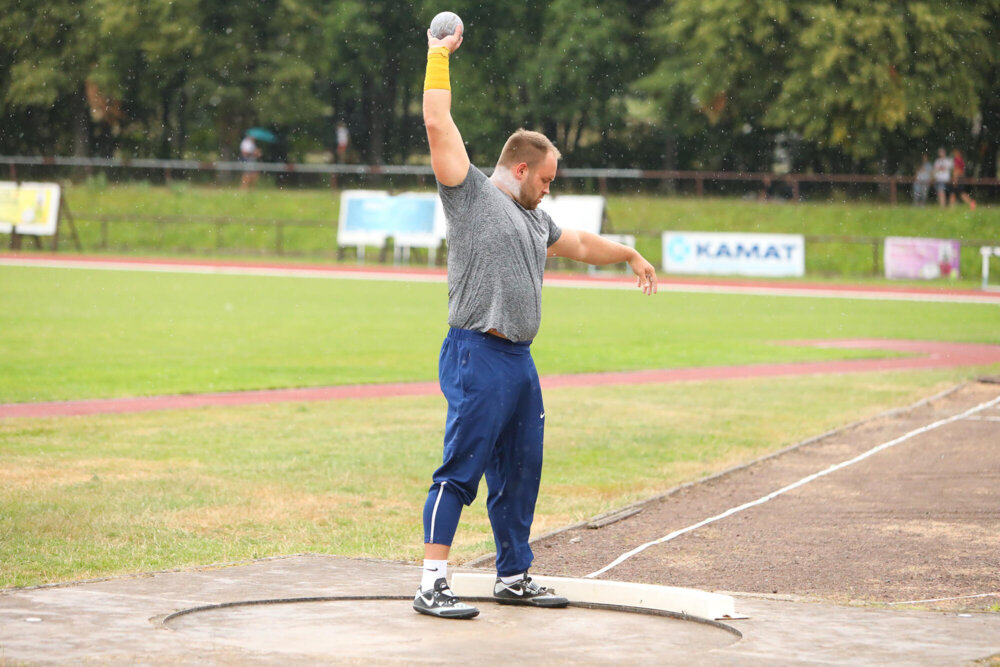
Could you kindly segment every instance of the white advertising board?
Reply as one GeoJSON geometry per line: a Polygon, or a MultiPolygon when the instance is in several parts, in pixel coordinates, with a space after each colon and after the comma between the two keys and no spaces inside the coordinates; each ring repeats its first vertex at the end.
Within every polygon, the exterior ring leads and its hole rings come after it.
{"type": "Polygon", "coordinates": [[[54,183],[12,182],[0,182],[0,233],[10,233],[15,230],[20,235],[51,236],[56,233],[59,213],[60,186],[54,183]]]}
{"type": "Polygon", "coordinates": [[[571,228],[590,232],[596,234],[600,234],[605,211],[605,200],[604,196],[578,195],[566,195],[554,196],[550,195],[545,197],[539,205],[540,209],[548,213],[559,227],[571,228]]]}
{"type": "Polygon", "coordinates": [[[805,250],[804,237],[799,235],[685,232],[670,231],[662,233],[663,268],[667,273],[726,275],[764,276],[768,277],[803,276],[805,272],[805,250]]]}

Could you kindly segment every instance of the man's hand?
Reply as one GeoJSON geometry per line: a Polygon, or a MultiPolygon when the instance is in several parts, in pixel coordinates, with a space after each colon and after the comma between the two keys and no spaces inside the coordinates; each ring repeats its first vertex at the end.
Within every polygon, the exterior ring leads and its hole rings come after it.
{"type": "Polygon", "coordinates": [[[442,39],[436,39],[431,34],[430,29],[427,30],[428,48],[438,47],[443,46],[449,49],[452,54],[459,48],[463,40],[464,25],[457,25],[456,32],[442,39]]]}
{"type": "Polygon", "coordinates": [[[637,286],[647,295],[651,295],[657,293],[657,277],[654,267],[637,252],[628,262],[630,267],[637,277],[637,286]]]}

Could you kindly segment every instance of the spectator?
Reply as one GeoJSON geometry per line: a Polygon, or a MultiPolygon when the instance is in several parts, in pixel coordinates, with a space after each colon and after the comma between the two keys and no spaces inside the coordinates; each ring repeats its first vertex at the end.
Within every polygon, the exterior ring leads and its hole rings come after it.
{"type": "Polygon", "coordinates": [[[919,168],[916,173],[913,188],[913,205],[925,205],[927,201],[930,184],[933,176],[933,167],[928,155],[924,154],[919,168]]]}
{"type": "Polygon", "coordinates": [[[758,200],[764,202],[762,201],[767,201],[768,198],[773,186],[772,181],[770,177],[767,176],[762,179],[761,188],[758,194],[758,200]]]}
{"type": "MultiPolygon", "coordinates": [[[[240,145],[240,161],[252,164],[257,162],[262,154],[253,137],[248,134],[245,136],[240,145]]],[[[258,179],[259,174],[256,170],[251,168],[244,171],[241,181],[241,188],[245,190],[255,185],[258,179]]]]}
{"type": "Polygon", "coordinates": [[[965,172],[965,162],[960,151],[954,148],[952,161],[953,165],[951,186],[950,191],[950,205],[955,205],[956,201],[959,199],[969,205],[970,210],[975,210],[976,204],[966,190],[964,183],[961,182],[965,172]]]}
{"type": "Polygon", "coordinates": [[[336,129],[337,149],[338,163],[342,164],[346,162],[347,151],[349,144],[350,135],[346,126],[343,122],[339,122],[336,129]]]}
{"type": "Polygon", "coordinates": [[[780,181],[775,181],[770,177],[765,177],[762,182],[762,189],[760,190],[758,199],[762,201],[781,202],[793,200],[795,198],[793,185],[791,176],[787,175],[780,181]]]}
{"type": "Polygon", "coordinates": [[[944,207],[947,203],[948,188],[951,177],[951,173],[953,166],[952,160],[948,158],[946,150],[943,147],[938,150],[938,157],[933,164],[933,173],[938,201],[940,206],[944,207]]]}

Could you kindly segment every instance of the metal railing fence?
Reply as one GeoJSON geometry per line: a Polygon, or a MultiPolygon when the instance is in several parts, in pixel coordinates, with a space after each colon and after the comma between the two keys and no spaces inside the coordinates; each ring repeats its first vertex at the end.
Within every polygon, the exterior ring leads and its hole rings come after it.
{"type": "MultiPolygon", "coordinates": [[[[74,169],[91,173],[95,170],[135,170],[155,175],[165,183],[189,173],[227,174],[251,171],[278,175],[285,177],[300,175],[325,178],[329,187],[340,188],[342,179],[365,179],[408,178],[423,184],[434,175],[429,165],[385,165],[210,161],[174,159],[10,156],[0,156],[0,165],[6,165],[9,180],[30,180],[26,176],[36,179],[41,170],[74,169]]],[[[801,201],[803,187],[820,184],[827,186],[857,186],[875,188],[893,205],[899,202],[900,190],[909,191],[913,184],[913,176],[898,175],[792,173],[781,176],[765,172],[745,172],[595,168],[562,168],[557,174],[563,178],[589,183],[602,194],[608,194],[610,182],[625,183],[650,182],[673,186],[681,183],[685,191],[697,196],[705,196],[706,188],[730,192],[742,185],[745,193],[755,191],[766,182],[783,182],[790,191],[786,197],[792,201],[801,201]]],[[[963,178],[962,184],[993,189],[1000,186],[1000,178],[963,178]]]]}

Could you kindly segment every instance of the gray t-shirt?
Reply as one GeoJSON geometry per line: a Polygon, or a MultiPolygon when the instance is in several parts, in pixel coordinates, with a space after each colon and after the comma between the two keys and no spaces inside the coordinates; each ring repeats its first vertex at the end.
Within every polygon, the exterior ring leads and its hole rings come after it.
{"type": "Polygon", "coordinates": [[[528,211],[498,188],[475,166],[471,165],[466,178],[459,186],[450,187],[437,183],[447,222],[449,307],[448,324],[453,327],[481,331],[495,329],[512,341],[531,341],[539,330],[541,313],[541,290],[547,248],[558,240],[562,232],[549,215],[540,209],[528,211]]]}

